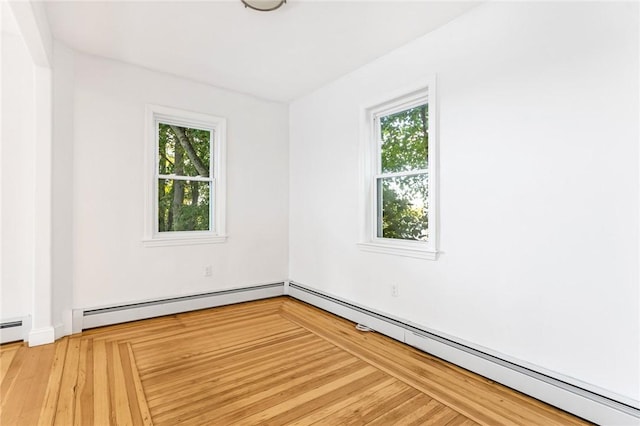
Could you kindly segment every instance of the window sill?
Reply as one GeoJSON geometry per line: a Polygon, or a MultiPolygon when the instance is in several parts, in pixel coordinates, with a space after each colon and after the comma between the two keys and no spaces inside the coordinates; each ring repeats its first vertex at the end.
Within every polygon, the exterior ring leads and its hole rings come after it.
{"type": "Polygon", "coordinates": [[[225,243],[228,236],[224,235],[219,236],[201,236],[197,237],[193,236],[169,237],[155,238],[146,238],[142,240],[143,247],[153,247],[176,246],[193,245],[212,244],[225,243]]]}
{"type": "Polygon", "coordinates": [[[365,243],[358,243],[359,248],[364,251],[383,254],[387,254],[430,260],[437,260],[438,256],[438,251],[429,250],[423,247],[417,247],[414,245],[389,244],[370,242],[365,243]]]}

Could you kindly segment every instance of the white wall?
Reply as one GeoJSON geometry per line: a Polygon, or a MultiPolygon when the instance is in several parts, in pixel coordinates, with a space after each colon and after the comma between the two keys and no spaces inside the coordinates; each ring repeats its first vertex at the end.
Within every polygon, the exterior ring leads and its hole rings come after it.
{"type": "Polygon", "coordinates": [[[290,107],[290,279],[323,291],[558,373],[631,403],[640,401],[638,254],[639,225],[638,146],[638,5],[633,3],[516,3],[484,4],[443,27],[293,103],[290,107]],[[360,107],[375,99],[421,80],[427,74],[437,74],[439,105],[441,259],[429,261],[359,251],[356,246],[361,219],[358,209],[358,156],[360,107]],[[391,283],[400,284],[400,297],[391,297],[391,283]]]}
{"type": "Polygon", "coordinates": [[[73,224],[73,121],[74,86],[73,51],[56,41],[53,46],[53,137],[52,170],[52,313],[57,338],[61,334],[71,334],[71,313],[73,298],[73,224]]]}
{"type": "MultiPolygon", "coordinates": [[[[2,133],[1,138],[2,162],[0,168],[2,186],[1,190],[2,200],[1,231],[2,257],[0,311],[0,321],[30,315],[32,308],[32,294],[34,275],[34,213],[35,169],[34,97],[33,66],[31,58],[20,34],[1,32],[2,78],[2,133]]],[[[2,3],[3,12],[8,13],[7,4],[2,3]]]]}
{"type": "Polygon", "coordinates": [[[282,281],[287,278],[288,206],[288,112],[286,105],[265,101],[109,60],[77,54],[74,59],[75,87],[74,91],[73,210],[73,259],[74,307],[82,308],[166,297],[282,281]],[[228,241],[223,244],[145,248],[142,244],[144,217],[144,127],[146,102],[227,117],[227,225],[228,241]],[[213,277],[203,277],[205,265],[213,265],[213,277]]]}
{"type": "Polygon", "coordinates": [[[2,148],[4,155],[2,161],[2,246],[2,289],[2,317],[6,319],[16,316],[30,316],[28,335],[29,345],[47,344],[54,340],[54,329],[52,325],[51,248],[51,187],[52,183],[51,164],[52,131],[51,37],[42,4],[1,1],[2,28],[10,34],[2,36],[2,53],[3,65],[2,90],[3,114],[2,148]]]}

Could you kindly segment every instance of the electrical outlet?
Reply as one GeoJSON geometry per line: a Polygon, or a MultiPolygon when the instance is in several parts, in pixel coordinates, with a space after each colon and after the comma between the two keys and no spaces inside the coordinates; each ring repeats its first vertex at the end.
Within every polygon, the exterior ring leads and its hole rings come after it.
{"type": "Polygon", "coordinates": [[[397,284],[392,284],[391,288],[391,292],[393,297],[398,297],[399,295],[399,285],[397,284]]]}
{"type": "Polygon", "coordinates": [[[209,277],[212,276],[212,267],[213,266],[209,265],[204,268],[204,275],[205,277],[209,277]]]}

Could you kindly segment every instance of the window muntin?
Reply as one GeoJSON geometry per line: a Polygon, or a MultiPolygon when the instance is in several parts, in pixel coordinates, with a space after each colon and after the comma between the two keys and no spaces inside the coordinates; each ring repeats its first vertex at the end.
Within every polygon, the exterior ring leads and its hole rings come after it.
{"type": "Polygon", "coordinates": [[[402,105],[390,111],[385,111],[375,115],[373,121],[378,142],[376,146],[377,172],[374,177],[376,220],[376,237],[386,239],[420,241],[427,241],[429,232],[428,162],[429,160],[428,105],[425,101],[416,105],[402,105]]]}

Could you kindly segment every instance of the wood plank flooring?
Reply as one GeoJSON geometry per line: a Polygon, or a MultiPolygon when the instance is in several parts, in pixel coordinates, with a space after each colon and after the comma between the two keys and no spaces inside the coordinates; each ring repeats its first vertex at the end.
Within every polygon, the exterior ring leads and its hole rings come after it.
{"type": "Polygon", "coordinates": [[[0,346],[1,426],[26,425],[174,425],[178,424],[253,425],[344,425],[578,425],[587,423],[564,412],[378,334],[358,332],[352,323],[292,299],[283,297],[170,316],[90,330],[58,341],[54,344],[30,348],[18,343],[0,346]]]}

